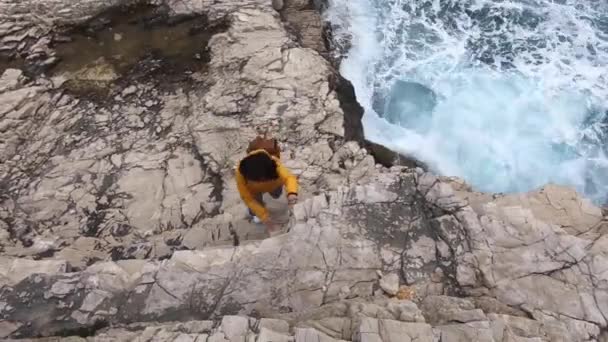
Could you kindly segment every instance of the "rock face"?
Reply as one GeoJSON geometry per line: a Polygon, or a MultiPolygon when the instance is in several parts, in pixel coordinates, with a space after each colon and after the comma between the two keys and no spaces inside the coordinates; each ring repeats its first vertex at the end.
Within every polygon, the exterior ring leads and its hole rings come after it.
{"type": "MultiPolygon", "coordinates": [[[[219,241],[232,242],[234,234],[252,237],[260,234],[243,219],[245,213],[235,188],[233,168],[259,127],[267,128],[282,142],[286,164],[299,175],[305,192],[320,187],[312,184],[322,181],[324,170],[339,147],[343,135],[342,114],[337,97],[330,84],[331,72],[327,62],[312,50],[295,46],[276,13],[267,2],[217,3],[212,6],[193,1],[186,7],[230,24],[226,32],[215,35],[209,44],[210,58],[207,72],[192,75],[186,81],[165,92],[154,82],[139,82],[114,89],[115,95],[101,103],[71,96],[46,78],[26,79],[16,70],[9,69],[3,74],[0,99],[2,116],[2,150],[0,171],[4,180],[2,210],[3,225],[12,239],[2,241],[7,256],[54,256],[71,261],[72,268],[80,269],[98,260],[133,258],[164,258],[170,250],[200,246],[219,241]]],[[[187,1],[165,4],[176,13],[183,14],[187,1]]],[[[333,185],[347,181],[342,177],[333,177],[333,185]]],[[[8,14],[16,10],[13,5],[6,4],[8,14]]],[[[374,167],[369,156],[366,165],[374,167]]]]}
{"type": "MultiPolygon", "coordinates": [[[[398,341],[401,336],[431,340],[435,335],[447,340],[469,340],[475,336],[481,341],[503,341],[505,336],[543,341],[584,341],[597,339],[605,326],[607,289],[604,268],[607,263],[605,238],[588,239],[571,235],[560,227],[539,221],[527,210],[520,207],[501,207],[525,214],[528,224],[519,224],[500,220],[495,216],[478,214],[452,191],[450,186],[429,174],[402,169],[379,171],[365,180],[368,185],[351,185],[310,198],[294,208],[295,223],[288,234],[236,247],[209,247],[199,251],[178,251],[165,261],[128,260],[97,263],[80,272],[61,274],[60,265],[40,266],[24,278],[8,278],[5,292],[0,297],[5,306],[3,316],[10,327],[4,336],[24,337],[35,333],[48,335],[93,328],[97,325],[117,325],[148,321],[189,320],[217,320],[226,315],[254,315],[261,317],[289,319],[289,326],[294,327],[296,341],[308,341],[321,333],[337,340],[380,341],[398,341]],[[417,303],[385,297],[375,291],[379,286],[378,270],[401,273],[406,284],[415,290],[417,303]]],[[[6,267],[17,270],[16,259],[6,267]]]]}
{"type": "MultiPolygon", "coordinates": [[[[62,87],[65,79],[13,68],[4,69],[0,81],[0,339],[79,335],[72,340],[119,341],[348,341],[371,342],[438,341],[600,341],[608,332],[608,225],[600,210],[569,189],[551,185],[527,194],[502,196],[476,193],[460,180],[436,176],[417,167],[381,165],[362,145],[361,134],[353,121],[354,95],[322,56],[320,17],[306,0],[168,1],[154,1],[167,16],[204,15],[207,25],[225,28],[209,39],[206,66],[173,82],[153,76],[116,75],[106,81],[112,85],[103,99],[76,95],[62,87]],[[259,129],[267,130],[281,141],[283,161],[298,177],[302,186],[301,201],[288,216],[284,199],[267,203],[286,233],[268,239],[262,228],[248,222],[234,182],[234,167],[259,129]]],[[[52,40],[62,25],[82,23],[109,8],[131,2],[46,0],[33,2],[0,1],[0,50],[21,54],[28,62],[53,58],[52,40]]]]}

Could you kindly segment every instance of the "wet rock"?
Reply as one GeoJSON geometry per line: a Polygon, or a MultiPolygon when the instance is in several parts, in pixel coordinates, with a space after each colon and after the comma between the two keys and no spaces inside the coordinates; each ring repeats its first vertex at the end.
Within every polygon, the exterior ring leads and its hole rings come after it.
{"type": "Polygon", "coordinates": [[[119,76],[118,74],[111,64],[109,64],[104,58],[100,58],[87,66],[76,72],[72,77],[75,81],[86,82],[90,82],[98,85],[103,86],[112,81],[116,80],[119,76]]]}

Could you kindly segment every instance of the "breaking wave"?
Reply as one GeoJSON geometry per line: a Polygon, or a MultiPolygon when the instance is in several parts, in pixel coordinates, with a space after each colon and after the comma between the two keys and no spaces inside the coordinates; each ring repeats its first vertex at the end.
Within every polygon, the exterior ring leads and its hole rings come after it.
{"type": "Polygon", "coordinates": [[[341,73],[353,83],[359,101],[366,111],[363,120],[366,138],[400,152],[411,155],[423,161],[440,174],[462,177],[479,191],[506,192],[528,191],[550,182],[572,186],[599,204],[605,203],[608,196],[607,128],[608,120],[608,2],[588,0],[331,0],[326,15],[333,28],[334,39],[348,40],[350,46],[341,64],[341,73]]]}

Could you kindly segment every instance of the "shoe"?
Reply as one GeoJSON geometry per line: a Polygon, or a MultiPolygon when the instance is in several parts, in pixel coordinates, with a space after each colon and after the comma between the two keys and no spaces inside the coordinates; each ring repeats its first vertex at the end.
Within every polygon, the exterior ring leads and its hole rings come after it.
{"type": "Polygon", "coordinates": [[[256,223],[256,224],[261,222],[258,217],[254,215],[254,214],[251,210],[247,210],[247,212],[246,216],[248,221],[256,223]]]}

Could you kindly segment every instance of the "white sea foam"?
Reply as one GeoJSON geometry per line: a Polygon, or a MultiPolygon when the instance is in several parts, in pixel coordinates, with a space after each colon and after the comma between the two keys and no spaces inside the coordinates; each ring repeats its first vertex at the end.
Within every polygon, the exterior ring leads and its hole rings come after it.
{"type": "Polygon", "coordinates": [[[526,191],[550,182],[574,186],[598,203],[606,202],[608,195],[608,161],[606,157],[608,90],[608,3],[591,0],[331,0],[327,18],[334,26],[335,36],[349,36],[351,47],[341,65],[341,73],[353,83],[359,101],[366,111],[363,120],[366,138],[423,160],[439,173],[462,177],[479,190],[497,192],[526,191]],[[433,90],[437,101],[427,114],[428,105],[413,97],[425,93],[408,91],[423,87],[433,90]],[[406,87],[395,87],[396,82],[406,82],[406,87]]]}

